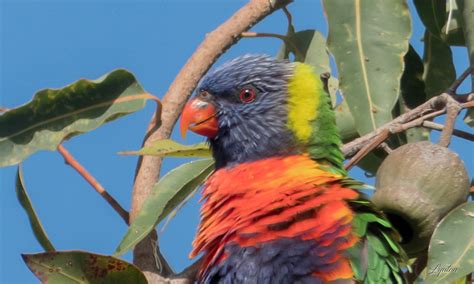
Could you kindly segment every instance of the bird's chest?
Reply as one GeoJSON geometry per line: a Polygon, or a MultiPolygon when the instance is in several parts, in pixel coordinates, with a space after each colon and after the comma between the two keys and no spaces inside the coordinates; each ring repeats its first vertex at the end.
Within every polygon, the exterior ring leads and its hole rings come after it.
{"type": "Polygon", "coordinates": [[[193,255],[204,251],[208,277],[212,269],[220,271],[233,271],[232,275],[249,276],[251,270],[255,277],[280,276],[272,272],[277,264],[283,267],[282,271],[299,262],[301,271],[295,270],[301,278],[317,273],[317,267],[330,269],[330,263],[337,264],[340,252],[344,247],[351,246],[356,240],[351,231],[352,212],[344,200],[357,198],[357,193],[338,184],[339,176],[322,170],[311,160],[304,156],[292,156],[284,158],[272,159],[250,163],[229,169],[218,170],[209,180],[203,192],[204,203],[201,212],[201,222],[198,234],[195,240],[193,255]],[[304,269],[303,261],[308,266],[304,269]]]}

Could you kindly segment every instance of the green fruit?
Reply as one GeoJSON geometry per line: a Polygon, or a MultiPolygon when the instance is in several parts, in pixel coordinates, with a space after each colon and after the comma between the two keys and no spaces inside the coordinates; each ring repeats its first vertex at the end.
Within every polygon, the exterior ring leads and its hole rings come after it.
{"type": "Polygon", "coordinates": [[[403,145],[392,152],[384,161],[377,172],[376,191],[372,199],[376,206],[383,210],[402,236],[402,245],[408,254],[413,256],[427,248],[432,234],[438,222],[453,208],[466,201],[470,187],[468,174],[462,161],[457,154],[444,147],[424,141],[403,145]]]}

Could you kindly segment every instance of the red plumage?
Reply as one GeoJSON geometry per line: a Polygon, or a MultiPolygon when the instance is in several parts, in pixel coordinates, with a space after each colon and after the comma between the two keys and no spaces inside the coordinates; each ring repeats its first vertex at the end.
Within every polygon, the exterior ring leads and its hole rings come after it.
{"type": "Polygon", "coordinates": [[[351,224],[354,214],[345,200],[356,199],[359,195],[355,190],[345,187],[339,182],[344,176],[329,172],[325,166],[317,163],[306,155],[295,155],[284,157],[278,157],[240,164],[233,167],[220,169],[211,176],[205,185],[203,195],[204,204],[201,210],[201,222],[191,255],[193,257],[200,253],[205,253],[201,274],[209,267],[217,264],[226,259],[225,246],[231,244],[235,244],[241,247],[257,247],[262,244],[284,238],[293,238],[305,241],[314,240],[331,249],[332,257],[326,262],[335,264],[332,270],[323,272],[316,270],[311,273],[324,281],[352,278],[352,270],[344,254],[345,250],[355,244],[359,239],[351,232],[351,224]]]}

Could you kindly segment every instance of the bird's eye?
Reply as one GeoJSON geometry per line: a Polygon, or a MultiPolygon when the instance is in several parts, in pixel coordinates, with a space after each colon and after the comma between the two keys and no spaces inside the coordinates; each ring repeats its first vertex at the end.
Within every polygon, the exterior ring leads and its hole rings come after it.
{"type": "Polygon", "coordinates": [[[210,94],[206,91],[200,91],[198,95],[200,98],[204,99],[208,99],[210,98],[210,94]]]}
{"type": "Polygon", "coordinates": [[[242,89],[241,88],[239,95],[241,102],[245,103],[249,103],[253,102],[256,98],[256,93],[254,88],[250,87],[246,87],[242,89]]]}

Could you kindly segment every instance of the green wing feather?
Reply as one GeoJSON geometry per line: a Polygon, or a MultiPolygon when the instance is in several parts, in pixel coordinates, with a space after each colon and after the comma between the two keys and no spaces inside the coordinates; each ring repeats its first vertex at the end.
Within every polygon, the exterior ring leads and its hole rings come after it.
{"type": "MultiPolygon", "coordinates": [[[[360,243],[350,249],[349,256],[356,280],[360,283],[405,283],[402,268],[407,268],[408,258],[398,242],[402,239],[381,211],[377,210],[370,201],[364,198],[348,202],[356,214],[353,221],[353,230],[361,239],[360,243]]],[[[362,184],[349,178],[344,185],[359,189],[361,188],[362,184]]]]}

